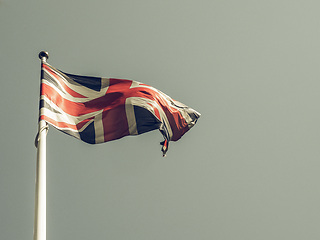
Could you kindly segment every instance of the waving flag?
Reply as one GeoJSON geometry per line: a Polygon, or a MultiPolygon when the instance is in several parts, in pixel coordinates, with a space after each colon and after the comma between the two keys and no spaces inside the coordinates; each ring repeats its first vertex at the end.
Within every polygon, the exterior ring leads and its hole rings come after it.
{"type": "Polygon", "coordinates": [[[168,148],[169,141],[176,141],[194,125],[200,116],[198,112],[171,98],[153,87],[132,80],[108,78],[89,77],[69,74],[58,70],[46,63],[42,64],[40,115],[40,119],[44,120],[63,132],[82,140],[83,141],[92,144],[101,143],[121,138],[128,135],[136,135],[157,129],[159,129],[164,137],[162,149],[164,156],[168,148]]]}

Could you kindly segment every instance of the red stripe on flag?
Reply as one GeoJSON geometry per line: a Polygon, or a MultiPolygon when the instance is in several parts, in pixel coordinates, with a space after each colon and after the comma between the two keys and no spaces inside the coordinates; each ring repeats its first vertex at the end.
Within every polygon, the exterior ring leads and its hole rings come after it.
{"type": "Polygon", "coordinates": [[[49,100],[61,109],[66,113],[73,116],[80,116],[85,114],[94,112],[101,109],[91,108],[86,108],[85,103],[81,103],[73,102],[64,98],[56,91],[50,86],[44,83],[41,84],[42,90],[42,95],[46,96],[49,100]]]}
{"type": "Polygon", "coordinates": [[[93,119],[94,119],[94,117],[88,118],[81,122],[76,125],[71,124],[64,122],[60,122],[56,121],[45,115],[41,115],[40,118],[40,120],[44,120],[49,123],[53,125],[58,128],[67,128],[78,131],[79,130],[86,124],[93,119]]]}
{"type": "Polygon", "coordinates": [[[63,122],[58,122],[44,115],[41,115],[40,118],[40,120],[44,120],[49,123],[58,128],[68,128],[74,130],[78,130],[76,126],[74,125],[63,122]]]}
{"type": "Polygon", "coordinates": [[[56,80],[59,81],[59,82],[62,86],[64,90],[70,94],[71,96],[79,98],[86,98],[86,96],[84,96],[76,92],[70,88],[66,85],[63,79],[61,79],[61,77],[55,73],[53,69],[52,69],[48,66],[45,64],[42,65],[44,69],[48,71],[51,75],[53,75],[56,80]]]}
{"type": "Polygon", "coordinates": [[[120,105],[112,108],[106,109],[102,114],[102,119],[104,131],[104,139],[105,141],[109,141],[121,138],[125,136],[130,135],[127,118],[124,105],[120,105]]]}

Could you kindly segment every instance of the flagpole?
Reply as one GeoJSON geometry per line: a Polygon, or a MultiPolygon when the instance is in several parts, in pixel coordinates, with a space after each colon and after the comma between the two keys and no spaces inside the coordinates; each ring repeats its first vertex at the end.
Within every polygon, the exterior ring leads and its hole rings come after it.
{"type": "MultiPolygon", "coordinates": [[[[39,119],[38,128],[38,132],[36,141],[37,153],[36,176],[35,204],[34,229],[34,233],[33,240],[46,240],[46,136],[48,127],[45,121],[39,119]]],[[[43,51],[39,53],[39,57],[41,60],[41,65],[46,62],[49,56],[47,52],[43,51]]],[[[42,78],[42,70],[41,72],[41,77],[40,82],[42,78]]],[[[40,98],[38,103],[40,104],[40,98]]],[[[40,110],[40,105],[38,109],[40,110]]],[[[40,111],[39,115],[40,118],[40,111]]]]}

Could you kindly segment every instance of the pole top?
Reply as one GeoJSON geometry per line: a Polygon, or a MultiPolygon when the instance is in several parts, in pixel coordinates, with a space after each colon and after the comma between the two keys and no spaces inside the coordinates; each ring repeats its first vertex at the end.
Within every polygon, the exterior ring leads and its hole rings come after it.
{"type": "Polygon", "coordinates": [[[41,51],[38,56],[39,56],[40,59],[46,61],[49,57],[49,56],[48,52],[44,51],[41,51]]]}

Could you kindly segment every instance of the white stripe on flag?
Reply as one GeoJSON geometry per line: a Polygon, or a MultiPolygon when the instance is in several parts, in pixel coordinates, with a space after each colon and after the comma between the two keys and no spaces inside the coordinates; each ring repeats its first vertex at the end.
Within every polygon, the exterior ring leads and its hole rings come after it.
{"type": "Polygon", "coordinates": [[[96,112],[99,113],[95,116],[94,121],[95,137],[95,143],[103,143],[104,141],[104,129],[102,120],[102,116],[103,110],[96,112]]]}
{"type": "Polygon", "coordinates": [[[129,131],[130,135],[136,135],[138,134],[136,120],[134,110],[134,106],[132,102],[133,98],[127,98],[125,103],[125,107],[127,119],[129,131]]]}

